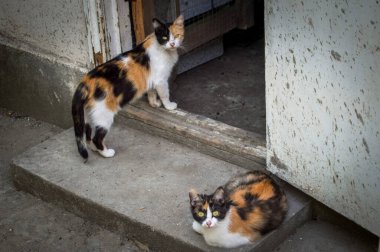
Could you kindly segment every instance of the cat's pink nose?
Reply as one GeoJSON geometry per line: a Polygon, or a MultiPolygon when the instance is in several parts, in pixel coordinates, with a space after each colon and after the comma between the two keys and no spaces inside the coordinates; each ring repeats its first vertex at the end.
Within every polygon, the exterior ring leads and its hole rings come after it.
{"type": "Polygon", "coordinates": [[[211,226],[212,222],[210,220],[206,222],[206,224],[209,228],[211,226]]]}
{"type": "Polygon", "coordinates": [[[172,41],[170,44],[171,47],[174,47],[175,45],[174,41],[173,43],[172,41]]]}

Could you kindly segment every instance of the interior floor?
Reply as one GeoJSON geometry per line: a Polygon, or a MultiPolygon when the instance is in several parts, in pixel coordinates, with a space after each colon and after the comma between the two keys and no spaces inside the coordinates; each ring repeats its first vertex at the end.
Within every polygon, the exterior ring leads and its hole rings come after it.
{"type": "Polygon", "coordinates": [[[239,128],[265,135],[266,128],[265,101],[265,93],[264,40],[262,32],[258,32],[256,28],[252,28],[245,31],[239,30],[235,30],[229,33],[224,36],[224,54],[220,57],[190,70],[177,76],[171,88],[171,98],[178,103],[178,107],[184,110],[211,118],[239,128]]]}

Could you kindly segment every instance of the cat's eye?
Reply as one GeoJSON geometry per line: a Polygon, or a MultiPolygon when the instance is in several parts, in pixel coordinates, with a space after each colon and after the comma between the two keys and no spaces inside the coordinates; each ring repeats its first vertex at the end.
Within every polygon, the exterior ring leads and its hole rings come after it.
{"type": "Polygon", "coordinates": [[[173,37],[178,38],[181,36],[181,35],[178,34],[173,37]]]}
{"type": "Polygon", "coordinates": [[[166,36],[161,37],[165,40],[167,40],[169,38],[166,36]]]}
{"type": "Polygon", "coordinates": [[[213,216],[218,217],[220,215],[219,211],[213,211],[212,214],[213,216]]]}
{"type": "Polygon", "coordinates": [[[199,212],[196,214],[200,217],[204,217],[204,213],[203,212],[199,212]]]}

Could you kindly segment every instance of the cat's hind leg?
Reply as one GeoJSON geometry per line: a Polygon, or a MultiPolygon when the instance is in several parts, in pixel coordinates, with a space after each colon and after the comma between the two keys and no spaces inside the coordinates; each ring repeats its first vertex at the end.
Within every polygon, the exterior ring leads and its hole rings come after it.
{"type": "Polygon", "coordinates": [[[158,99],[156,90],[154,89],[147,91],[148,99],[150,106],[155,107],[160,107],[162,104],[160,100],[161,99],[158,99]]]}
{"type": "Polygon", "coordinates": [[[95,104],[94,108],[90,111],[89,116],[91,121],[91,125],[95,127],[95,131],[94,135],[92,139],[92,146],[91,148],[98,152],[104,157],[112,157],[115,155],[115,151],[113,149],[109,149],[104,145],[104,140],[111,127],[113,123],[114,116],[116,112],[111,111],[106,105],[104,101],[100,101],[95,104]]]}
{"type": "Polygon", "coordinates": [[[96,126],[95,134],[92,140],[94,145],[95,145],[97,151],[104,157],[112,157],[115,155],[115,151],[113,149],[109,149],[105,146],[104,141],[105,137],[108,132],[108,130],[100,126],[96,126]]]}
{"type": "Polygon", "coordinates": [[[95,145],[93,144],[92,139],[92,129],[90,124],[88,123],[86,123],[85,126],[86,141],[87,147],[88,147],[93,151],[97,151],[97,149],[95,145]]]}

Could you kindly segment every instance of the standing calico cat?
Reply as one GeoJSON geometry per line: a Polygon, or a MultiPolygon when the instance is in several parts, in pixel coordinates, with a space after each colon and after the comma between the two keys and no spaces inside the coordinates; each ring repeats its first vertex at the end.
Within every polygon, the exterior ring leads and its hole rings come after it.
{"type": "Polygon", "coordinates": [[[194,190],[189,191],[191,210],[194,220],[193,225],[193,229],[204,236],[206,243],[212,246],[231,248],[254,242],[264,234],[276,228],[282,223],[287,211],[287,199],[283,191],[269,175],[259,171],[253,171],[236,177],[227,183],[224,187],[220,187],[211,195],[199,194],[194,190]]]}
{"type": "Polygon", "coordinates": [[[87,144],[95,151],[97,151],[104,157],[113,157],[116,152],[112,149],[108,149],[104,144],[104,139],[112,124],[115,114],[126,104],[134,101],[140,98],[144,93],[148,92],[148,100],[150,105],[154,107],[161,107],[161,100],[165,108],[169,110],[176,109],[177,104],[169,100],[168,80],[172,70],[178,59],[177,47],[180,47],[184,37],[184,20],[182,14],[170,25],[165,24],[156,19],[153,19],[154,32],[150,35],[139,45],[135,49],[121,54],[109,61],[95,68],[85,75],[78,87],[74,95],[72,102],[72,115],[74,123],[75,135],[79,153],[83,158],[87,160],[88,154],[83,137],[85,131],[87,144]],[[92,138],[92,130],[96,130],[95,131],[92,138]]]}

